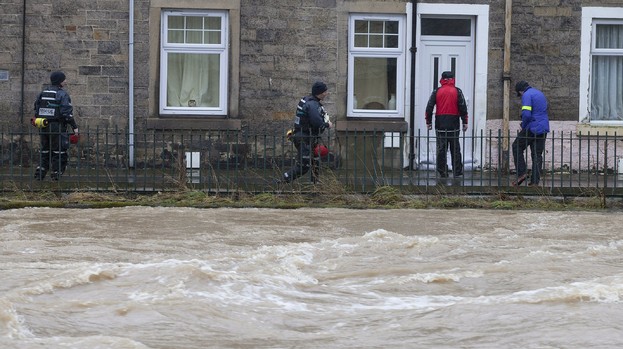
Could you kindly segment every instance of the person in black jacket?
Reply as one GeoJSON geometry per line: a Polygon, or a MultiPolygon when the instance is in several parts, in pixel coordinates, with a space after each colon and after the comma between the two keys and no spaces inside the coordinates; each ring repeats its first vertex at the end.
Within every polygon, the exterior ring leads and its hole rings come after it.
{"type": "Polygon", "coordinates": [[[463,175],[463,165],[459,138],[462,122],[462,130],[467,132],[468,124],[468,113],[466,101],[461,90],[455,86],[454,72],[446,71],[442,73],[440,81],[441,87],[434,89],[429,99],[425,112],[426,123],[428,130],[432,129],[433,110],[436,105],[435,119],[436,141],[437,146],[436,153],[436,168],[440,177],[444,178],[448,176],[447,155],[447,151],[449,146],[452,160],[452,168],[454,177],[459,177],[463,175]]]}
{"type": "Polygon", "coordinates": [[[314,149],[317,147],[320,136],[325,129],[333,127],[321,102],[328,95],[327,86],[325,83],[318,81],[313,84],[311,94],[300,99],[298,104],[294,121],[294,127],[291,139],[297,151],[297,155],[296,164],[288,171],[284,173],[278,182],[284,182],[288,183],[307,173],[312,168],[312,181],[315,183],[318,179],[318,167],[315,160],[314,153],[314,149]]]}
{"type": "Polygon", "coordinates": [[[44,179],[48,171],[51,171],[50,176],[52,180],[59,180],[66,168],[68,159],[67,151],[70,143],[77,143],[79,139],[79,132],[78,127],[73,117],[73,108],[69,94],[63,88],[66,83],[66,77],[64,73],[60,71],[56,71],[50,74],[50,81],[51,85],[40,93],[35,103],[35,116],[31,121],[32,125],[39,128],[41,146],[39,166],[37,168],[34,175],[35,179],[40,180],[44,179]],[[70,136],[67,131],[67,125],[73,129],[74,134],[70,136]]]}

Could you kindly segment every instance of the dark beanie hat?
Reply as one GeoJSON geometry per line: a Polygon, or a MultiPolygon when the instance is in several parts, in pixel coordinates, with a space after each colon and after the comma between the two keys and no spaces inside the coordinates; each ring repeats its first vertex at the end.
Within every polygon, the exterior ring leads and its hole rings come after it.
{"type": "Polygon", "coordinates": [[[449,79],[454,78],[454,76],[453,72],[449,71],[444,71],[442,74],[442,79],[449,79]]]}
{"type": "Polygon", "coordinates": [[[327,85],[324,83],[320,81],[317,81],[313,84],[312,89],[312,95],[315,96],[319,95],[326,91],[327,91],[327,85]]]}
{"type": "Polygon", "coordinates": [[[56,71],[52,73],[51,72],[50,78],[51,84],[55,86],[59,86],[64,80],[65,82],[66,77],[64,73],[60,71],[56,71]]]}
{"type": "Polygon", "coordinates": [[[523,81],[519,81],[515,86],[515,89],[517,93],[517,96],[521,96],[520,95],[519,93],[524,91],[530,87],[530,86],[528,83],[528,82],[521,80],[523,81]]]}

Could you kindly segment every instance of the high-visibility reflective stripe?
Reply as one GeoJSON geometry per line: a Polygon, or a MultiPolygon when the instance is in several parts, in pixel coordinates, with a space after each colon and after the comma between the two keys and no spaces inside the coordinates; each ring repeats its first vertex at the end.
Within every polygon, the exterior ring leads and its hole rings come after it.
{"type": "Polygon", "coordinates": [[[522,110],[527,110],[531,111],[532,109],[532,107],[530,106],[522,106],[522,110]]]}

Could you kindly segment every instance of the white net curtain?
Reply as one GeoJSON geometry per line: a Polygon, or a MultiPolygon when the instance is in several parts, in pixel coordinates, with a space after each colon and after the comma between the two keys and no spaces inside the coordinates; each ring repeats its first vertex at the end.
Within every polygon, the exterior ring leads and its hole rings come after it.
{"type": "MultiPolygon", "coordinates": [[[[591,115],[591,120],[607,120],[623,121],[623,56],[611,54],[594,53],[592,58],[591,115]]],[[[604,25],[596,25],[596,36],[595,51],[599,53],[601,49],[612,49],[623,52],[623,25],[604,25]]]]}

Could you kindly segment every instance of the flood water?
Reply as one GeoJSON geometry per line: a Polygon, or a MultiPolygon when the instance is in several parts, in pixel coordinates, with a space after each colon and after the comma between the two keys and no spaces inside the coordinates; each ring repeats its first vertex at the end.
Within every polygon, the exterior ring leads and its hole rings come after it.
{"type": "Polygon", "coordinates": [[[475,210],[215,209],[129,207],[106,209],[66,209],[32,208],[0,211],[0,348],[175,348],[623,348],[623,321],[622,214],[618,212],[556,212],[475,210]]]}

